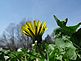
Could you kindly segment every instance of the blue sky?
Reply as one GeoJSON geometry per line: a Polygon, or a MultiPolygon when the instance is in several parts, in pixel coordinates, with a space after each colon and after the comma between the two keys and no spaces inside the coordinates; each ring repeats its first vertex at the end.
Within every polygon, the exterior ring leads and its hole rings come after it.
{"type": "Polygon", "coordinates": [[[23,18],[36,19],[38,19],[42,21],[47,21],[47,25],[49,29],[48,30],[45,34],[45,35],[47,34],[51,34],[53,30],[54,29],[58,26],[57,25],[53,17],[53,15],[56,15],[58,18],[63,19],[67,17],[68,19],[69,17],[68,25],[74,25],[80,22],[81,22],[81,0],[0,0],[0,32],[1,34],[3,30],[11,23],[15,23],[17,24],[21,21],[22,21],[23,18]]]}

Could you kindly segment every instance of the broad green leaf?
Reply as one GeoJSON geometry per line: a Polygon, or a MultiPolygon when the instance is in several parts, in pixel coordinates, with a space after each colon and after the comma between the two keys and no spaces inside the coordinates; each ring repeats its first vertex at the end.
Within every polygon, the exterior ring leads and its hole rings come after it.
{"type": "Polygon", "coordinates": [[[54,14],[54,17],[59,27],[60,26],[64,31],[65,32],[70,35],[71,35],[76,32],[76,31],[79,27],[81,24],[81,23],[76,24],[78,25],[70,26],[66,26],[66,24],[68,20],[66,17],[65,21],[60,21],[54,14]]]}

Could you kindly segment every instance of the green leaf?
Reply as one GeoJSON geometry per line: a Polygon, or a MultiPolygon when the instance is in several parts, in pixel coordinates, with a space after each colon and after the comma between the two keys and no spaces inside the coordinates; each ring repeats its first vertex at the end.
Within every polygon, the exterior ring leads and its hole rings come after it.
{"type": "Polygon", "coordinates": [[[64,31],[65,32],[69,35],[71,35],[76,32],[77,28],[78,29],[81,24],[81,22],[76,25],[72,26],[66,26],[66,24],[68,20],[67,17],[64,21],[60,21],[54,14],[54,17],[59,27],[60,26],[64,31]]]}

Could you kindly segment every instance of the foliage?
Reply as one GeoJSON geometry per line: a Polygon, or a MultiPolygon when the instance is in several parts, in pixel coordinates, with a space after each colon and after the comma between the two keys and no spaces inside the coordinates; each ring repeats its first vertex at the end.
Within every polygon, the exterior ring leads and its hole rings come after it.
{"type": "Polygon", "coordinates": [[[67,35],[71,35],[75,33],[81,24],[81,23],[76,24],[78,25],[70,26],[66,26],[68,19],[66,18],[65,20],[61,21],[54,15],[54,17],[59,27],[62,28],[63,32],[67,33],[67,35]]]}
{"type": "MultiPolygon", "coordinates": [[[[34,21],[34,25],[32,22],[28,22],[20,27],[23,27],[19,29],[22,29],[22,31],[27,37],[29,36],[33,39],[33,43],[31,47],[32,48],[25,48],[27,47],[23,48],[21,46],[20,50],[19,47],[17,50],[13,50],[9,49],[11,50],[7,49],[9,50],[2,49],[0,52],[0,61],[81,61],[81,36],[80,38],[81,34],[81,28],[78,29],[78,28],[81,24],[80,22],[79,24],[72,26],[68,26],[66,25],[68,21],[67,17],[65,20],[61,21],[55,16],[54,17],[59,27],[60,28],[55,29],[54,32],[53,31],[51,38],[49,35],[44,39],[46,40],[42,40],[42,36],[43,34],[47,29],[46,23],[45,21],[43,25],[39,20],[38,22],[34,21]],[[53,42],[50,42],[51,41],[53,42]]],[[[19,39],[17,39],[22,41],[25,40],[30,40],[28,39],[21,39],[21,36],[20,38],[19,34],[18,32],[19,39]]],[[[5,40],[7,40],[5,36],[4,35],[5,40]]],[[[9,39],[12,40],[14,39],[9,39]]]]}
{"type": "MultiPolygon", "coordinates": [[[[60,28],[58,28],[54,31],[54,33],[52,33],[56,35],[56,38],[59,38],[64,36],[69,36],[70,37],[69,39],[73,44],[76,47],[76,50],[78,54],[80,55],[79,57],[79,60],[81,60],[80,56],[81,57],[81,37],[80,36],[81,36],[81,28],[79,28],[81,24],[81,22],[76,25],[73,26],[68,26],[66,25],[68,20],[66,19],[64,21],[61,21],[54,15],[54,17],[57,23],[60,28]],[[58,36],[58,37],[57,36],[58,36]]],[[[78,60],[78,58],[76,60],[78,60]]],[[[54,35],[53,36],[54,36],[54,35]]],[[[71,51],[70,52],[71,52],[71,51]]]]}

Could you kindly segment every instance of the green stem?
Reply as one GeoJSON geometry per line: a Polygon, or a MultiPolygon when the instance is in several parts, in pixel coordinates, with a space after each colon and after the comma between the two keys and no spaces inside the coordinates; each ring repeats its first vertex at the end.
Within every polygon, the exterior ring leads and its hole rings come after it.
{"type": "Polygon", "coordinates": [[[27,61],[26,56],[25,57],[25,61],[27,61]]]}
{"type": "Polygon", "coordinates": [[[73,43],[77,48],[81,50],[81,49],[77,44],[73,43]]]}
{"type": "Polygon", "coordinates": [[[47,57],[47,61],[49,61],[49,58],[48,51],[46,51],[47,57]]]}

